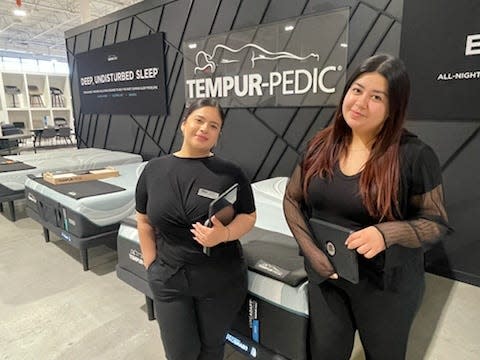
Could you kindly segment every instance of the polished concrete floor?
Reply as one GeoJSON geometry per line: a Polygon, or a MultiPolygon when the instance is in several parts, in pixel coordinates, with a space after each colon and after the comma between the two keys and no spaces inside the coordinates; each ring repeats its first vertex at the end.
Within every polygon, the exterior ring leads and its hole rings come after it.
{"type": "MultiPolygon", "coordinates": [[[[41,227],[25,215],[24,205],[20,200],[17,204],[18,221],[12,223],[0,214],[0,359],[73,359],[97,359],[101,360],[140,359],[144,360],[165,359],[156,322],[147,320],[144,296],[118,279],[115,272],[116,252],[106,247],[99,247],[90,251],[90,271],[83,272],[78,251],[52,235],[51,243],[44,243],[41,227]]],[[[424,302],[412,330],[407,359],[412,360],[474,360],[480,358],[480,288],[428,274],[427,290],[424,302]]],[[[364,355],[357,341],[351,360],[363,360],[364,355]]],[[[243,359],[239,354],[227,348],[226,360],[243,359]]]]}

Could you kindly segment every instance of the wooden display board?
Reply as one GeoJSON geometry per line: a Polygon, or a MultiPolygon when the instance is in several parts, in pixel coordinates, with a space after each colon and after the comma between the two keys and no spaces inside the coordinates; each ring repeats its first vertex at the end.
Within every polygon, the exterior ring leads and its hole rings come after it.
{"type": "Polygon", "coordinates": [[[77,172],[55,173],[47,172],[43,174],[43,180],[55,185],[80,182],[100,179],[119,176],[119,172],[114,168],[110,166],[102,169],[97,169],[77,172]]]}

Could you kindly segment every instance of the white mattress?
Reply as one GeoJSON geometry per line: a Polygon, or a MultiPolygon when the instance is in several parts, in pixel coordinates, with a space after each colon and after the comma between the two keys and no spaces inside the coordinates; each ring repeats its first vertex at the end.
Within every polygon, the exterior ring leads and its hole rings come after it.
{"type": "Polygon", "coordinates": [[[99,180],[104,182],[119,186],[126,190],[117,192],[87,197],[79,199],[75,199],[60,193],[31,179],[27,178],[25,185],[26,197],[32,196],[29,192],[30,189],[44,196],[62,204],[62,206],[82,215],[95,224],[99,226],[105,226],[114,224],[134,213],[135,209],[135,191],[138,178],[147,162],[114,166],[119,172],[120,176],[99,180]]]}
{"type": "Polygon", "coordinates": [[[279,281],[257,273],[249,270],[248,273],[248,291],[258,297],[269,303],[273,304],[288,311],[296,313],[304,316],[308,316],[308,299],[307,288],[308,282],[306,281],[298,286],[294,287],[279,281]]]}
{"type": "MultiPolygon", "coordinates": [[[[253,183],[252,188],[255,201],[257,216],[255,227],[281,233],[289,236],[293,236],[287,224],[283,209],[283,200],[289,177],[276,177],[253,183]]],[[[270,303],[308,317],[308,308],[307,281],[296,287],[290,286],[284,283],[249,270],[248,285],[249,292],[270,303]]]]}
{"type": "Polygon", "coordinates": [[[24,163],[36,167],[32,169],[0,173],[0,183],[13,191],[20,191],[24,189],[24,184],[29,174],[40,176],[44,171],[84,170],[126,164],[138,163],[142,162],[142,157],[137,154],[93,148],[86,148],[82,149],[76,149],[54,150],[35,154],[31,154],[8,156],[6,158],[24,163]]]}
{"type": "Polygon", "coordinates": [[[255,202],[257,217],[255,226],[267,230],[278,232],[286,235],[293,236],[287,224],[283,209],[283,199],[285,191],[289,178],[285,177],[277,177],[253,183],[252,186],[255,202]]]}

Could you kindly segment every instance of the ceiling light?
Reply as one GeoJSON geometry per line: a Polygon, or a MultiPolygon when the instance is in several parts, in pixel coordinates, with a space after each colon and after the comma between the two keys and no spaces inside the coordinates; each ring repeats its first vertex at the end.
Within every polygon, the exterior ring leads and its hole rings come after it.
{"type": "Polygon", "coordinates": [[[293,25],[288,25],[284,27],[284,30],[287,31],[291,31],[295,28],[294,27],[293,25]]]}
{"type": "Polygon", "coordinates": [[[23,17],[27,15],[26,11],[22,9],[15,9],[14,8],[13,13],[16,16],[23,17]]]}

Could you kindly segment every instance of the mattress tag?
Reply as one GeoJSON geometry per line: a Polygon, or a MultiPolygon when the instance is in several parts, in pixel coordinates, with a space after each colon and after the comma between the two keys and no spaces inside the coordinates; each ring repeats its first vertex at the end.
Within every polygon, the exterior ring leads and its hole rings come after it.
{"type": "Polygon", "coordinates": [[[217,199],[219,195],[219,193],[205,189],[201,188],[198,189],[197,195],[207,198],[212,199],[217,199]]]}

